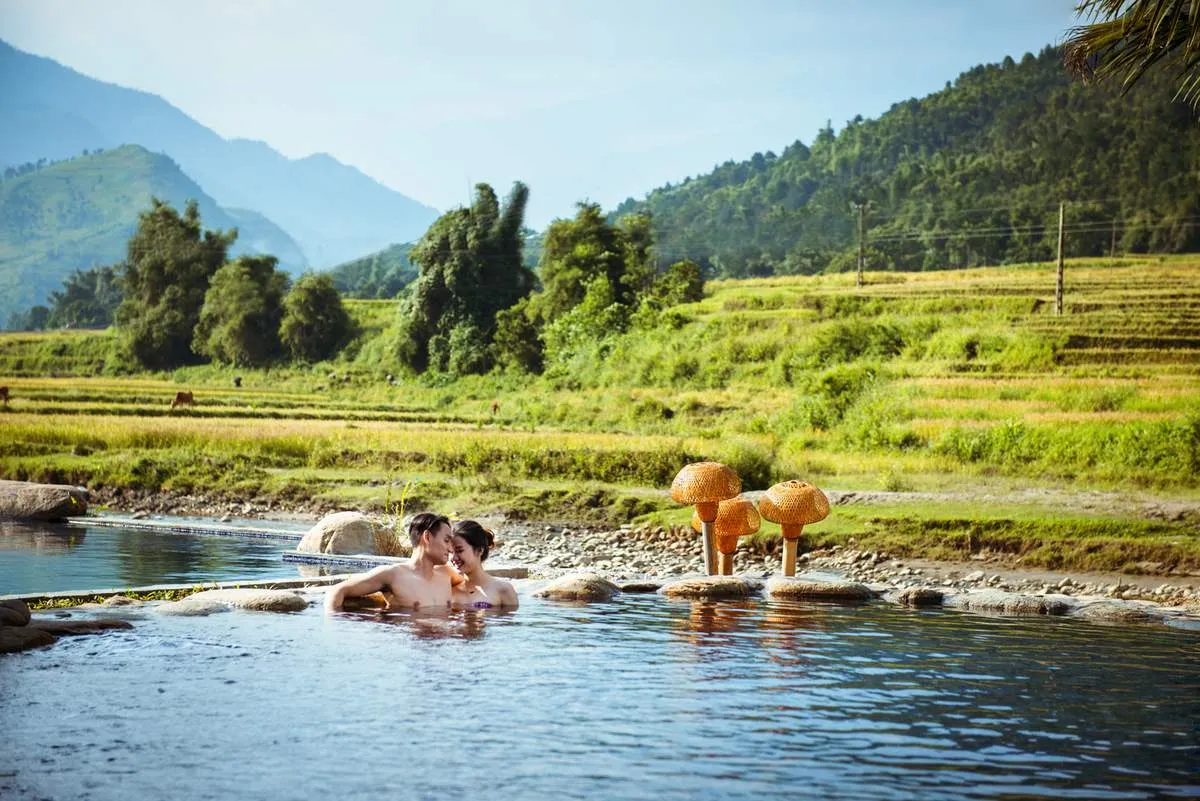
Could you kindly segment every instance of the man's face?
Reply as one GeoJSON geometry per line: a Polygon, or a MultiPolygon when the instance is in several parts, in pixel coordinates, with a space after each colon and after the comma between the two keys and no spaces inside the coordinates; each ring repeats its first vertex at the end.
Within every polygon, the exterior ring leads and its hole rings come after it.
{"type": "Polygon", "coordinates": [[[424,539],[424,552],[427,557],[436,564],[444,564],[448,561],[451,551],[451,543],[452,539],[451,528],[448,524],[443,523],[435,530],[427,531],[422,535],[424,539]]]}

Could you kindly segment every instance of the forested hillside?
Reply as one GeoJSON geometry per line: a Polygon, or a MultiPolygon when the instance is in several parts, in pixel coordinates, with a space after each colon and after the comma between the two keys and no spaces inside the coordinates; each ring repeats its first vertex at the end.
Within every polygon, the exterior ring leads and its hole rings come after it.
{"type": "Polygon", "coordinates": [[[350,297],[365,298],[392,298],[417,277],[417,267],[409,261],[408,255],[414,243],[391,245],[383,250],[338,266],[330,271],[330,277],[338,291],[350,297]]]}
{"type": "Polygon", "coordinates": [[[652,212],[662,264],[689,256],[721,276],[811,272],[854,264],[857,216],[852,204],[864,203],[869,269],[921,270],[1050,259],[1056,249],[1059,201],[1067,201],[1067,255],[1098,255],[1110,252],[1185,251],[1200,250],[1200,128],[1188,107],[1175,101],[1171,76],[1151,75],[1123,99],[1111,90],[1074,82],[1064,70],[1061,50],[1048,47],[1038,55],[972,68],[935,95],[899,102],[877,120],[853,119],[837,134],[827,125],[809,146],[797,141],[779,153],[757,153],[746,162],[727,162],[708,174],[656,190],[640,201],[626,200],[615,213],[652,212]]]}
{"type": "Polygon", "coordinates": [[[125,257],[126,244],[137,224],[139,213],[148,209],[154,196],[182,210],[189,199],[196,199],[205,222],[213,228],[239,230],[233,253],[267,253],[277,256],[285,267],[297,271],[307,266],[299,247],[286,233],[269,220],[252,211],[222,209],[169,158],[137,146],[126,146],[49,165],[0,182],[0,321],[45,300],[74,270],[118,262],[125,257]]]}

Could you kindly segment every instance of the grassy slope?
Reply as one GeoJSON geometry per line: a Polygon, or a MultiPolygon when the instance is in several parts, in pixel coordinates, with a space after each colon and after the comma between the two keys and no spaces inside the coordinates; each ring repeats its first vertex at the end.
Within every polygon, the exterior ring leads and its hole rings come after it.
{"type": "Polygon", "coordinates": [[[1131,569],[1139,561],[1200,570],[1200,520],[1146,521],[1135,511],[1063,509],[1060,498],[990,501],[981,496],[1037,487],[1147,494],[1194,504],[1200,497],[1200,258],[1077,261],[1068,265],[1066,315],[1053,315],[1053,271],[1041,265],[937,273],[868,275],[868,286],[856,290],[849,275],[715,282],[704,300],[654,330],[633,332],[579,356],[567,371],[537,380],[497,376],[445,383],[412,379],[388,386],[382,345],[395,311],[391,301],[352,301],[365,338],[338,363],[245,372],[242,390],[232,388],[233,371],[210,366],[134,377],[94,375],[111,334],[71,332],[0,337],[0,374],[15,393],[11,410],[0,418],[0,476],[300,499],[316,495],[379,508],[387,481],[416,481],[414,502],[461,509],[495,505],[532,516],[625,517],[642,514],[680,523],[686,516],[661,494],[682,462],[711,457],[735,465],[749,489],[798,475],[831,490],[937,490],[961,494],[960,501],[842,506],[813,536],[944,556],[985,549],[1024,554],[1028,564],[1131,569]],[[180,386],[196,390],[198,407],[170,414],[168,401],[180,386]]]}

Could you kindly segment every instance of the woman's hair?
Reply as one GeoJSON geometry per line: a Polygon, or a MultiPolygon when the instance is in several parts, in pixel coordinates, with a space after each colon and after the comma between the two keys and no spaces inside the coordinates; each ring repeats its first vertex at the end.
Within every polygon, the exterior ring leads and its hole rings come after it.
{"type": "Polygon", "coordinates": [[[472,520],[463,520],[454,524],[452,531],[454,536],[463,538],[474,550],[480,553],[480,562],[486,560],[490,550],[494,545],[494,533],[485,528],[477,522],[472,520]]]}

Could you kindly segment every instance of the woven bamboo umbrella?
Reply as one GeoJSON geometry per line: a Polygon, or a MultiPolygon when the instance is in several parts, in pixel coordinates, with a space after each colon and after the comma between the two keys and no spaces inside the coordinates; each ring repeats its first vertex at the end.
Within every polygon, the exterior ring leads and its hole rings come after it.
{"type": "Polygon", "coordinates": [[[679,471],[671,486],[671,496],[677,503],[694,504],[701,523],[705,567],[707,575],[716,575],[716,560],[713,524],[717,520],[719,502],[736,496],[740,490],[740,480],[732,469],[723,464],[715,462],[699,462],[686,465],[679,471]]]}
{"type": "Polygon", "coordinates": [[[799,542],[804,525],[825,519],[829,512],[829,501],[821,490],[802,481],[790,480],[773,485],[759,501],[759,510],[763,518],[780,524],[784,541],[783,572],[785,576],[794,576],[799,542]]]}
{"type": "MultiPolygon", "coordinates": [[[[719,502],[717,517],[714,522],[718,563],[717,575],[733,575],[733,556],[736,551],[739,537],[756,532],[760,525],[760,514],[752,502],[741,496],[719,502]]],[[[702,522],[697,512],[692,518],[692,528],[698,532],[702,532],[702,522]]]]}

